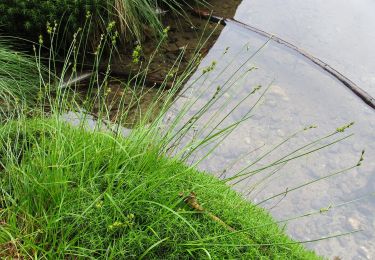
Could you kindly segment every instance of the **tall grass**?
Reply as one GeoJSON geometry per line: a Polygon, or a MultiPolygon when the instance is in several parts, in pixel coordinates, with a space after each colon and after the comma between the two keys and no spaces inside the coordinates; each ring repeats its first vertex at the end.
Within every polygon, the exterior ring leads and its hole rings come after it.
{"type": "Polygon", "coordinates": [[[14,112],[20,107],[32,105],[34,100],[36,101],[41,91],[41,76],[46,73],[45,69],[37,67],[34,58],[21,52],[17,52],[11,49],[8,42],[5,42],[0,39],[0,117],[3,118],[10,115],[9,113],[14,112]]]}
{"type": "MultiPolygon", "coordinates": [[[[235,105],[221,118],[208,112],[220,99],[224,99],[221,109],[228,108],[225,94],[236,86],[229,79],[207,103],[198,105],[197,99],[188,100],[172,118],[167,116],[175,99],[186,79],[198,66],[199,56],[195,57],[184,73],[178,76],[174,73],[179,66],[184,50],[173,65],[160,88],[144,110],[141,106],[140,97],[149,91],[145,86],[145,75],[147,67],[121,83],[122,89],[135,95],[121,96],[119,103],[120,115],[112,120],[107,100],[111,85],[110,66],[104,76],[97,68],[103,53],[99,48],[88,86],[88,94],[82,97],[79,93],[79,83],[65,84],[78,75],[77,66],[79,57],[74,46],[82,41],[75,39],[62,68],[55,70],[53,50],[50,59],[46,64],[48,75],[43,75],[39,57],[33,66],[30,58],[22,56],[26,69],[17,63],[13,67],[12,58],[5,62],[8,73],[4,74],[4,78],[18,71],[27,73],[9,77],[21,83],[20,91],[12,92],[10,85],[5,90],[25,98],[29,97],[29,91],[43,92],[34,109],[41,110],[30,117],[28,110],[22,110],[16,121],[6,117],[0,129],[0,256],[11,258],[46,258],[51,259],[74,258],[116,258],[177,259],[181,258],[276,259],[320,259],[313,252],[307,251],[300,243],[290,239],[265,210],[245,200],[228,185],[265,172],[336,143],[350,136],[341,133],[351,125],[339,128],[318,140],[306,144],[260,168],[249,165],[230,178],[221,180],[196,170],[196,165],[207,156],[235,129],[250,118],[256,106],[267,92],[257,87],[240,102],[255,96],[255,103],[244,116],[234,123],[227,125],[225,120],[239,105],[235,105]],[[137,113],[138,118],[132,131],[125,136],[122,127],[131,117],[131,113],[137,113]],[[63,116],[68,112],[76,113],[81,121],[75,127],[63,116]],[[193,164],[189,166],[190,159],[198,151],[208,147],[212,148],[193,164]],[[94,113],[96,121],[88,132],[88,120],[94,113]],[[198,107],[192,115],[187,112],[193,107],[198,107]],[[203,128],[196,130],[196,126],[203,121],[203,128]],[[167,90],[168,82],[172,84],[173,88],[167,90]]],[[[253,161],[259,162],[291,139],[287,139],[253,161]]],[[[334,176],[360,166],[362,157],[353,166],[329,175],[334,176]]],[[[203,78],[215,68],[214,63],[203,70],[199,78],[203,78]]],[[[231,79],[237,79],[243,76],[235,73],[231,79]]],[[[302,185],[289,190],[294,191],[306,186],[302,185]]],[[[285,194],[275,194],[281,198],[285,194]]],[[[313,129],[308,127],[301,132],[313,129]]]]}

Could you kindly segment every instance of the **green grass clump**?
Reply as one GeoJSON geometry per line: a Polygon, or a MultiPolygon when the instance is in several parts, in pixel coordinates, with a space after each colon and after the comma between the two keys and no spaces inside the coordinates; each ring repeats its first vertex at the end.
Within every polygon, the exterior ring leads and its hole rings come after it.
{"type": "Polygon", "coordinates": [[[34,37],[34,41],[41,34],[45,34],[49,26],[53,26],[56,22],[59,26],[59,32],[64,40],[70,41],[74,33],[89,20],[92,27],[92,37],[99,38],[101,33],[105,33],[105,29],[110,22],[115,21],[118,25],[118,30],[127,37],[126,41],[134,39],[141,40],[144,35],[144,30],[147,26],[154,36],[162,35],[163,28],[160,15],[158,10],[159,6],[165,7],[175,14],[184,15],[183,6],[189,2],[202,3],[205,1],[197,0],[190,1],[168,0],[163,0],[159,1],[151,0],[67,0],[63,1],[57,0],[3,0],[0,4],[0,29],[8,34],[15,34],[28,35],[34,37]]]}
{"type": "Polygon", "coordinates": [[[0,40],[0,119],[8,112],[13,110],[17,107],[32,104],[37,98],[40,91],[41,80],[41,76],[43,73],[42,68],[38,68],[34,59],[28,55],[23,53],[14,51],[9,48],[8,45],[0,40]]]}
{"type": "Polygon", "coordinates": [[[156,128],[141,127],[133,130],[129,137],[116,136],[112,133],[97,131],[88,131],[80,127],[70,127],[54,116],[48,120],[40,119],[10,122],[0,128],[0,163],[1,197],[0,256],[7,257],[60,259],[80,257],[126,259],[140,257],[151,259],[178,259],[197,258],[242,259],[314,259],[318,257],[287,237],[267,212],[246,201],[228,186],[217,179],[185,165],[177,160],[167,157],[165,148],[156,128]],[[198,212],[187,205],[181,195],[186,195],[193,191],[205,212],[198,212]],[[226,224],[213,220],[212,215],[221,219],[226,224]]]}
{"type": "Polygon", "coordinates": [[[26,32],[42,33],[46,31],[46,26],[47,22],[59,21],[62,16],[65,16],[65,22],[68,22],[72,26],[77,28],[83,24],[86,12],[95,13],[100,10],[100,6],[103,1],[97,0],[69,0],[65,1],[55,0],[5,0],[0,2],[0,22],[7,30],[14,29],[26,32]]]}

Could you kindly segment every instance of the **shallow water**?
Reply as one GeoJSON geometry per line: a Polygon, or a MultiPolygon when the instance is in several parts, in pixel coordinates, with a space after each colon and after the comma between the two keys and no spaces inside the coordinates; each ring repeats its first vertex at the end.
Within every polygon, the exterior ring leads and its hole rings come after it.
{"type": "MultiPolygon", "coordinates": [[[[242,68],[241,64],[254,54],[267,40],[236,25],[228,25],[201,65],[201,69],[207,66],[214,60],[218,61],[216,69],[193,85],[176,104],[177,108],[187,100],[200,96],[191,113],[193,113],[213,96],[218,85],[222,85],[239,69],[238,77],[228,81],[236,86],[223,95],[222,101],[218,101],[206,117],[198,123],[198,130],[212,116],[219,118],[230,111],[230,107],[221,108],[225,98],[231,99],[232,108],[259,84],[265,87],[271,83],[269,90],[249,120],[243,123],[229,135],[211,155],[200,164],[201,169],[208,170],[222,177],[223,170],[235,160],[234,166],[226,170],[224,177],[230,177],[243,166],[252,162],[263,153],[296,131],[312,124],[319,127],[300,134],[252,167],[261,167],[290,151],[351,121],[355,121],[355,125],[344,133],[333,137],[341,137],[351,133],[355,135],[333,146],[288,163],[275,173],[265,171],[260,175],[245,180],[235,187],[253,201],[258,202],[275,194],[355,164],[359,159],[362,149],[366,149],[365,160],[362,166],[331,178],[323,180],[287,194],[285,198],[280,197],[262,204],[279,221],[355,199],[375,191],[375,112],[339,82],[308,60],[276,43],[270,42],[242,68]],[[244,71],[253,66],[259,68],[242,77],[244,71]],[[271,176],[259,183],[267,174],[271,176]]],[[[238,9],[236,19],[266,30],[290,41],[325,61],[375,96],[375,74],[371,71],[375,66],[375,54],[370,47],[375,46],[375,34],[372,29],[375,24],[375,1],[361,0],[339,1],[307,0],[303,1],[291,0],[244,0],[238,9]]],[[[301,242],[360,229],[364,231],[350,235],[306,244],[306,246],[327,257],[341,256],[345,259],[375,259],[375,197],[370,197],[323,213],[287,222],[287,232],[301,242]]],[[[242,118],[259,96],[259,92],[245,101],[225,121],[226,125],[242,118]]],[[[190,82],[201,76],[201,70],[197,71],[190,82]]]]}
{"type": "Polygon", "coordinates": [[[294,0],[244,0],[237,10],[235,18],[251,25],[258,26],[283,38],[292,42],[325,61],[351,79],[375,97],[375,53],[374,49],[375,43],[375,34],[374,30],[375,22],[375,0],[348,0],[344,1],[336,0],[306,0],[302,1],[294,0]]]}

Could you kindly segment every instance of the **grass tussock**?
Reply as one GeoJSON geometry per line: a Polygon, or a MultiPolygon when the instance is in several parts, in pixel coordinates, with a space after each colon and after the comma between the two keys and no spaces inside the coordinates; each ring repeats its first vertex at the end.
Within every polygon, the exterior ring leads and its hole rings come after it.
{"type": "Polygon", "coordinates": [[[258,259],[264,257],[271,259],[316,259],[316,255],[290,240],[264,210],[248,203],[221,181],[187,166],[176,160],[167,157],[153,129],[139,128],[126,138],[99,131],[89,132],[81,128],[75,128],[67,125],[57,118],[53,119],[11,122],[0,129],[1,191],[1,232],[0,241],[3,257],[8,254],[53,259],[76,257],[112,258],[129,258],[142,257],[150,259],[170,258],[174,259],[203,258],[258,259]],[[204,211],[198,211],[187,204],[181,195],[195,193],[204,211]],[[213,220],[212,215],[217,217],[226,224],[213,220]]]}
{"type": "MultiPolygon", "coordinates": [[[[125,259],[139,258],[154,259],[193,259],[197,258],[238,259],[314,259],[319,258],[315,253],[307,250],[299,243],[290,239],[266,211],[250,202],[246,201],[226,183],[234,185],[256,174],[267,174],[267,170],[277,168],[291,161],[330,146],[351,136],[336,137],[352,125],[348,124],[321,138],[308,143],[259,168],[253,166],[299,133],[315,128],[311,126],[293,134],[231,177],[220,180],[196,169],[197,162],[191,166],[187,165],[194,153],[211,145],[218,146],[234,129],[247,120],[267,90],[258,93],[262,87],[258,86],[221,118],[215,114],[205,117],[220,98],[224,98],[223,109],[230,105],[230,97],[224,95],[235,86],[229,83],[216,91],[213,97],[204,104],[197,104],[198,98],[187,101],[174,116],[168,115],[173,102],[183,84],[196,68],[196,62],[192,61],[190,68],[179,77],[173,73],[179,65],[178,59],[144,110],[140,100],[149,90],[144,84],[147,68],[127,80],[117,85],[119,92],[131,91],[134,95],[119,95],[116,110],[120,113],[113,119],[110,112],[112,104],[107,99],[111,95],[113,82],[109,72],[103,75],[96,69],[91,72],[86,92],[80,93],[80,84],[74,81],[78,56],[71,47],[73,57],[68,56],[61,70],[55,68],[52,49],[50,59],[45,62],[36,54],[36,58],[10,51],[9,47],[0,45],[0,60],[2,67],[0,82],[1,97],[18,96],[25,102],[3,98],[17,111],[15,116],[1,115],[0,144],[0,258],[35,258],[58,259],[72,258],[125,259]],[[254,96],[254,106],[236,122],[226,125],[225,120],[242,101],[254,96]],[[133,112],[137,116],[129,135],[124,136],[121,125],[126,125],[133,112]],[[81,115],[79,122],[73,127],[74,120],[66,120],[66,113],[81,115]],[[94,127],[88,132],[86,119],[94,118],[94,127]],[[195,114],[189,115],[191,107],[197,108],[195,114]],[[204,120],[204,124],[197,130],[198,123],[204,120]],[[9,80],[15,84],[6,84],[9,80]]],[[[359,167],[363,159],[363,152],[360,160],[354,166],[289,189],[289,193],[316,182],[359,167]]],[[[216,61],[201,70],[202,80],[215,69],[216,61]]],[[[270,199],[287,196],[285,191],[262,201],[259,205],[270,199]]],[[[94,67],[99,66],[102,53],[99,49],[94,67]]],[[[213,153],[211,147],[198,161],[213,153]]]]}
{"type": "MultiPolygon", "coordinates": [[[[104,21],[105,29],[95,53],[92,68],[88,73],[81,68],[85,52],[89,28],[83,27],[82,38],[76,35],[63,61],[57,61],[54,46],[56,27],[50,27],[51,46],[48,57],[44,56],[43,37],[33,49],[35,58],[11,50],[7,42],[0,43],[0,106],[1,110],[0,145],[0,257],[24,259],[71,259],[82,258],[105,259],[202,259],[316,259],[320,257],[285,235],[284,231],[265,210],[247,201],[229,186],[261,173],[339,142],[349,136],[326,141],[352,125],[347,125],[326,136],[305,145],[261,168],[252,167],[295,135],[282,142],[231,177],[220,180],[196,169],[197,164],[187,165],[194,153],[212,145],[216,147],[239,125],[249,119],[254,109],[266,93],[258,86],[234,107],[230,108],[230,96],[226,97],[235,85],[229,80],[215,92],[214,96],[204,104],[198,104],[199,97],[186,102],[174,116],[168,115],[174,99],[185,92],[178,92],[198,66],[199,54],[192,58],[184,72],[177,75],[184,53],[184,48],[145,106],[141,101],[150,91],[145,82],[151,60],[143,64],[140,58],[141,46],[135,48],[132,55],[134,65],[139,65],[139,71],[125,79],[113,79],[109,64],[104,72],[99,67],[103,65],[102,60],[111,60],[119,36],[113,26],[122,26],[138,37],[134,28],[140,28],[155,14],[156,2],[147,0],[113,0],[114,16],[123,21],[119,23],[104,21]],[[236,122],[226,125],[225,120],[241,103],[253,95],[255,102],[247,113],[236,122]],[[207,114],[220,98],[224,99],[221,111],[229,107],[229,112],[219,119],[215,113],[206,119],[207,114]],[[63,116],[70,113],[81,115],[76,125],[63,116]],[[128,125],[130,118],[135,118],[130,125],[135,128],[123,135],[123,125],[128,125]],[[93,118],[95,126],[88,131],[86,119],[93,118]],[[75,80],[85,74],[89,75],[86,83],[75,80]],[[198,106],[195,115],[190,115],[189,110],[198,106]],[[109,41],[111,48],[108,53],[104,47],[109,41]],[[11,116],[8,111],[17,111],[11,116]],[[200,129],[195,128],[203,121],[200,129]]],[[[194,84],[215,69],[216,61],[203,69],[199,78],[188,84],[194,84]]],[[[164,5],[177,11],[181,2],[174,0],[163,0],[164,5]]],[[[21,1],[0,3],[0,12],[6,4],[17,4],[21,1]]],[[[211,147],[198,161],[212,154],[211,147]]],[[[238,79],[243,76],[234,74],[230,79],[238,79]]],[[[95,16],[91,13],[83,19],[91,19],[95,16]]],[[[314,181],[338,175],[334,173],[314,181]]],[[[162,37],[168,37],[166,28],[162,37]]],[[[310,183],[291,189],[296,190],[310,183]]],[[[283,192],[272,197],[284,196],[283,192]]],[[[77,5],[83,1],[72,1],[77,5]]]]}

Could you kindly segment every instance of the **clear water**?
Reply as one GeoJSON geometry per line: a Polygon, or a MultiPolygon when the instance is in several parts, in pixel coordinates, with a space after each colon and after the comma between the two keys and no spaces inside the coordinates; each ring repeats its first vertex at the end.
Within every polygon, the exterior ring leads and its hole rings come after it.
{"type": "Polygon", "coordinates": [[[294,0],[244,0],[237,10],[236,19],[255,26],[258,26],[283,38],[292,42],[325,61],[351,79],[375,97],[375,53],[374,49],[375,43],[375,0],[306,0],[302,1],[294,0]]]}
{"type": "MultiPolygon", "coordinates": [[[[230,80],[237,86],[223,96],[231,99],[232,106],[245,97],[256,85],[271,86],[250,119],[242,124],[221,143],[214,153],[200,164],[201,168],[220,175],[231,161],[237,161],[224,175],[228,177],[294,132],[308,125],[315,124],[318,128],[299,135],[255,165],[260,167],[301,145],[334,130],[338,127],[355,120],[355,125],[341,136],[354,132],[354,136],[326,149],[287,164],[269,178],[256,185],[254,190],[249,194],[250,189],[266,175],[256,176],[240,183],[235,188],[243,192],[250,200],[258,202],[273,195],[354,164],[358,161],[362,149],[366,150],[365,161],[361,167],[290,193],[283,199],[278,198],[263,204],[278,221],[355,199],[375,191],[375,111],[366,105],[343,85],[318,67],[299,55],[276,43],[269,42],[240,72],[255,65],[258,69],[241,78],[230,80]]],[[[375,96],[375,53],[372,48],[375,44],[375,1],[367,0],[303,0],[244,0],[238,9],[236,19],[278,35],[317,56],[347,76],[371,94],[375,96]]],[[[345,259],[375,259],[375,197],[373,196],[323,213],[287,222],[287,232],[299,241],[306,241],[359,229],[364,231],[350,235],[306,244],[306,246],[327,257],[341,256],[345,259]]],[[[192,112],[212,97],[218,85],[222,85],[239,68],[242,63],[262,46],[267,40],[238,26],[228,25],[201,65],[202,69],[214,60],[218,61],[217,68],[206,78],[197,81],[175,105],[183,104],[185,97],[199,99],[192,112]],[[228,52],[223,55],[228,46],[228,52]]],[[[259,94],[244,102],[225,120],[226,124],[239,120],[249,110],[259,94]]],[[[228,112],[230,108],[222,109],[220,100],[209,112],[208,118],[213,115],[218,118],[228,112]]],[[[199,70],[192,78],[191,82],[202,74],[199,70]]],[[[205,125],[202,119],[200,126],[205,125]]]]}

